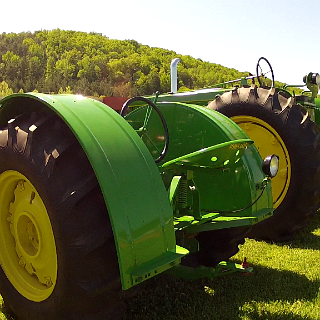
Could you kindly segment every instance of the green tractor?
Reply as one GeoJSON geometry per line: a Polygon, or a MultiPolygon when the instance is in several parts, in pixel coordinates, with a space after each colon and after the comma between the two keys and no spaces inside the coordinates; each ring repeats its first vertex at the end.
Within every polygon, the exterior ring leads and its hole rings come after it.
{"type": "Polygon", "coordinates": [[[220,112],[234,121],[254,142],[263,159],[269,154],[276,154],[279,158],[279,172],[272,182],[274,212],[273,217],[255,225],[247,236],[272,241],[281,241],[290,240],[293,234],[303,228],[319,208],[320,198],[320,129],[320,101],[317,97],[320,85],[320,74],[311,72],[303,77],[303,85],[286,85],[282,88],[276,88],[272,66],[266,58],[261,57],[256,66],[256,74],[216,85],[209,88],[186,93],[176,93],[177,72],[176,69],[179,59],[172,60],[172,89],[175,93],[157,97],[159,102],[176,101],[201,105],[208,109],[220,112]],[[288,88],[302,88],[307,90],[295,90],[302,94],[289,93],[288,88]]]}
{"type": "MultiPolygon", "coordinates": [[[[243,88],[223,89],[216,88],[182,94],[176,93],[152,97],[135,97],[126,102],[120,115],[109,107],[95,100],[76,95],[15,94],[0,101],[0,289],[7,309],[21,319],[104,319],[117,311],[123,292],[161,273],[166,273],[191,279],[202,277],[213,277],[236,271],[248,271],[239,265],[223,262],[235,254],[246,236],[259,232],[258,226],[271,220],[274,202],[277,212],[290,194],[291,185],[295,180],[294,171],[301,168],[301,175],[310,170],[308,185],[302,193],[316,193],[313,184],[319,158],[317,142],[318,130],[302,107],[297,107],[299,117],[289,126],[294,128],[297,144],[310,154],[309,163],[299,154],[295,159],[285,138],[265,120],[262,127],[281,140],[289,156],[274,148],[262,159],[252,139],[245,133],[246,124],[236,123],[215,110],[215,106],[203,107],[210,101],[224,101],[229,94],[232,106],[235,96],[239,96],[238,106],[248,100],[263,108],[265,104],[254,95],[269,92],[265,100],[279,100],[279,106],[292,108],[288,94],[274,89],[248,87],[242,78],[243,88]],[[289,183],[282,201],[278,206],[270,183],[281,175],[283,157],[290,159],[286,163],[289,183]],[[299,137],[304,129],[307,133],[305,137],[299,137]],[[247,92],[247,100],[241,100],[247,92]]],[[[318,203],[310,195],[309,199],[315,208],[318,203]]],[[[282,220],[285,214],[280,212],[275,221],[282,220]]],[[[304,101],[311,109],[313,101],[304,101]]],[[[253,119],[248,115],[245,123],[253,119]]],[[[260,119],[259,115],[251,115],[255,119],[260,119]]],[[[222,104],[216,103],[219,112],[222,104]]],[[[290,218],[295,222],[295,215],[290,218]]]]}

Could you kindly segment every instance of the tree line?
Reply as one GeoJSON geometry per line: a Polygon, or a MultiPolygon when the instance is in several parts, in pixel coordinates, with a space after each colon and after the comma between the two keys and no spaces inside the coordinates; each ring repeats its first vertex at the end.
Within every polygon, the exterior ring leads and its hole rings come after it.
{"type": "Polygon", "coordinates": [[[0,38],[0,94],[5,95],[12,92],[25,92],[36,91],[50,93],[77,93],[86,95],[130,97],[136,95],[147,95],[157,91],[162,92],[170,92],[170,63],[172,59],[177,57],[181,59],[178,65],[178,75],[179,87],[181,91],[191,89],[201,88],[248,75],[248,73],[207,62],[185,55],[180,55],[173,51],[151,47],[141,44],[134,40],[121,40],[111,39],[98,33],[89,33],[56,29],[49,31],[45,30],[41,31],[17,33],[1,33],[0,38]]]}

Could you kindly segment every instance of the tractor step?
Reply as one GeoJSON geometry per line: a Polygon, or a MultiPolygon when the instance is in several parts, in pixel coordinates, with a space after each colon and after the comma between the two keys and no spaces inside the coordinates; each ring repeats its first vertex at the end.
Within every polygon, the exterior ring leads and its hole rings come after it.
{"type": "Polygon", "coordinates": [[[189,233],[193,233],[205,231],[221,229],[239,227],[248,226],[253,225],[273,215],[273,208],[266,208],[260,210],[256,212],[254,217],[248,216],[241,217],[227,216],[223,216],[218,213],[209,213],[203,214],[201,220],[197,220],[191,215],[187,215],[179,217],[174,217],[174,225],[176,230],[180,230],[185,229],[189,233]]]}
{"type": "Polygon", "coordinates": [[[200,266],[196,268],[180,265],[178,265],[166,271],[166,275],[176,276],[185,279],[191,280],[195,280],[201,278],[206,278],[211,279],[222,276],[232,273],[238,272],[246,274],[252,273],[253,269],[252,267],[245,267],[239,264],[235,263],[222,261],[214,267],[210,267],[200,266]]]}
{"type": "Polygon", "coordinates": [[[134,269],[131,274],[133,285],[137,284],[144,281],[165,271],[175,266],[180,264],[182,258],[190,252],[184,248],[177,245],[176,248],[176,252],[167,251],[163,254],[155,259],[154,259],[135,268],[134,269]]]}

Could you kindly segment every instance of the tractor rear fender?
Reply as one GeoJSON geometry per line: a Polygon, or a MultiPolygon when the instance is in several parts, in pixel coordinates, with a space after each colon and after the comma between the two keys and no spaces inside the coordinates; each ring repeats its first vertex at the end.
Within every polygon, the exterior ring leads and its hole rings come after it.
{"type": "Polygon", "coordinates": [[[145,145],[129,124],[112,109],[98,101],[81,96],[73,95],[48,95],[36,93],[13,95],[1,100],[0,115],[0,122],[3,123],[23,113],[35,110],[48,112],[52,111],[60,116],[73,132],[84,150],[93,168],[100,185],[110,217],[118,256],[119,266],[123,289],[127,289],[135,284],[169,268],[173,264],[179,263],[182,256],[188,253],[176,245],[172,212],[167,194],[156,165],[145,145]]]}

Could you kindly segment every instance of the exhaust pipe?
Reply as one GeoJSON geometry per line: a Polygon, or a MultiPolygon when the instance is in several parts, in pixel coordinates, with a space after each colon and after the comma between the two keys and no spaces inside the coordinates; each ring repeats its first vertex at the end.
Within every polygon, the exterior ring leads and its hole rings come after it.
{"type": "Polygon", "coordinates": [[[171,75],[171,93],[176,93],[178,89],[177,88],[178,85],[177,80],[177,66],[180,60],[180,58],[176,58],[171,61],[170,71],[171,75]]]}

